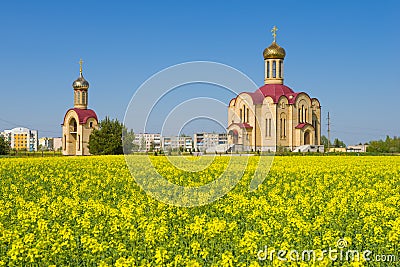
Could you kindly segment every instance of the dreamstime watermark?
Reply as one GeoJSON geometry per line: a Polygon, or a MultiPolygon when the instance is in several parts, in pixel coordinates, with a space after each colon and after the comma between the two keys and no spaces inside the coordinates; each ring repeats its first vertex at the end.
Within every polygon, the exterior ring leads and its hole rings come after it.
{"type": "MultiPolygon", "coordinates": [[[[200,119],[212,121],[224,129],[231,123],[226,116],[230,98],[220,99],[211,95],[199,96],[190,91],[180,90],[178,95],[173,93],[186,86],[195,85],[205,85],[214,86],[215,90],[219,90],[225,95],[229,94],[246,107],[248,118],[251,113],[255,119],[256,113],[250,100],[242,97],[240,93],[244,91],[255,91],[259,88],[248,76],[230,66],[213,62],[198,61],[174,65],[159,72],[148,79],[136,90],[125,112],[124,123],[128,130],[133,130],[136,134],[141,133],[158,132],[163,136],[166,128],[180,129],[173,136],[178,136],[182,134],[182,128],[191,122],[200,119]],[[174,105],[167,110],[168,101],[164,101],[172,94],[174,98],[174,105]],[[159,127],[154,127],[158,123],[159,127]]],[[[138,166],[134,157],[130,156],[131,151],[124,148],[125,159],[132,176],[138,184],[145,192],[161,202],[177,206],[198,206],[208,204],[220,198],[233,189],[243,176],[249,161],[244,162],[242,157],[236,157],[230,153],[229,161],[224,170],[220,170],[219,176],[211,182],[201,186],[181,186],[170,182],[154,165],[154,158],[147,156],[149,165],[143,166],[138,166]]],[[[179,161],[170,156],[169,161],[173,167],[187,173],[190,172],[192,176],[208,167],[213,163],[215,158],[210,157],[203,161],[189,160],[183,156],[179,161]]],[[[256,168],[249,186],[250,191],[257,189],[267,176],[273,160],[273,153],[266,156],[259,157],[256,168]]],[[[253,126],[254,131],[258,131],[263,128],[259,121],[254,119],[253,126]]],[[[239,114],[234,113],[230,119],[240,122],[239,114]]],[[[245,132],[243,138],[251,139],[252,133],[245,132]]],[[[225,149],[233,150],[233,146],[227,145],[225,149]]]]}
{"type": "Polygon", "coordinates": [[[368,249],[362,251],[348,248],[348,242],[344,239],[339,239],[336,244],[336,248],[330,248],[322,250],[320,249],[315,249],[305,250],[299,251],[294,249],[290,250],[283,250],[269,249],[267,245],[263,249],[258,251],[257,255],[258,261],[274,261],[275,259],[279,261],[322,261],[326,259],[333,261],[340,261],[355,262],[366,261],[385,262],[389,262],[393,263],[398,261],[398,257],[393,254],[376,254],[372,251],[368,249]]]}

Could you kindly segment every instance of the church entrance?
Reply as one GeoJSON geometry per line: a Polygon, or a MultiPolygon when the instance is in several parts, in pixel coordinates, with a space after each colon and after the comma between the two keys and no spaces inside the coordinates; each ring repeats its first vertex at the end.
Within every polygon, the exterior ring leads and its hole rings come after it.
{"type": "Polygon", "coordinates": [[[310,132],[308,131],[307,130],[304,134],[304,145],[310,145],[310,132]]]}
{"type": "Polygon", "coordinates": [[[230,130],[228,134],[229,134],[232,139],[232,143],[234,144],[238,144],[238,131],[236,130],[230,130]]]}
{"type": "Polygon", "coordinates": [[[69,135],[67,139],[67,146],[68,154],[73,155],[77,154],[76,153],[77,129],[77,123],[75,119],[76,118],[71,118],[70,122],[69,123],[69,135]]]}

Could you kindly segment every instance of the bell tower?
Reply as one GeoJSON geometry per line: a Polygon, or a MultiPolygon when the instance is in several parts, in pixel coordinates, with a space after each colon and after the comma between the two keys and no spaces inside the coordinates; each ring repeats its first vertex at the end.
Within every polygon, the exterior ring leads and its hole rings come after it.
{"type": "Polygon", "coordinates": [[[283,84],[284,76],[283,69],[284,71],[283,62],[286,54],[285,50],[276,43],[276,33],[278,29],[275,25],[271,31],[273,36],[273,40],[272,44],[263,51],[263,55],[265,63],[265,78],[264,80],[265,84],[283,84]]]}
{"type": "Polygon", "coordinates": [[[80,74],[77,80],[74,81],[72,87],[73,85],[74,91],[74,108],[85,109],[87,109],[88,103],[88,91],[89,85],[88,81],[85,80],[82,73],[82,67],[83,63],[82,58],[79,62],[80,66],[80,74]]]}
{"type": "Polygon", "coordinates": [[[82,60],[79,61],[80,67],[80,73],[78,78],[73,82],[72,86],[74,90],[74,107],[66,111],[62,125],[62,155],[90,155],[89,146],[89,139],[92,131],[98,127],[98,119],[94,110],[88,109],[88,93],[89,83],[84,78],[82,72],[82,60]]]}

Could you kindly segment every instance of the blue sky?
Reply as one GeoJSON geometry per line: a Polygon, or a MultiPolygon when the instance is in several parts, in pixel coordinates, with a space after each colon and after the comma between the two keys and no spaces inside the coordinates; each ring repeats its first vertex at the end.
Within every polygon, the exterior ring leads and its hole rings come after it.
{"type": "Polygon", "coordinates": [[[0,89],[1,95],[0,130],[21,126],[38,129],[41,136],[60,136],[62,120],[66,110],[73,106],[73,91],[71,84],[79,75],[79,58],[84,59],[84,75],[90,83],[89,96],[89,106],[96,111],[100,119],[108,116],[122,120],[127,106],[135,90],[152,75],[171,65],[196,60],[214,61],[229,65],[245,73],[261,87],[264,70],[262,52],[272,41],[270,30],[275,24],[279,28],[277,42],[288,52],[285,61],[285,84],[297,91],[305,91],[320,100],[323,108],[323,133],[326,133],[326,118],[328,110],[332,118],[332,139],[337,137],[349,144],[382,138],[386,135],[400,135],[399,103],[400,49],[400,1],[258,1],[107,1],[1,1],[0,6],[0,89]]]}

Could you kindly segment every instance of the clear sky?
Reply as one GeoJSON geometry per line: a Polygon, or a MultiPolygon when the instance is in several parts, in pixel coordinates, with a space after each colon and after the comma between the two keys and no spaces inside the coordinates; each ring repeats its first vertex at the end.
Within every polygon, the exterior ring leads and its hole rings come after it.
{"type": "Polygon", "coordinates": [[[84,76],[90,82],[89,97],[89,106],[96,111],[100,119],[108,116],[122,120],[127,106],[135,90],[152,75],[174,64],[196,60],[215,61],[229,65],[245,73],[261,87],[263,83],[264,69],[262,52],[272,41],[270,30],[275,24],[279,28],[277,42],[286,49],[285,68],[285,84],[297,91],[305,91],[321,101],[323,112],[323,134],[326,134],[326,118],[328,110],[332,118],[332,139],[337,137],[351,144],[400,134],[399,100],[400,60],[400,1],[319,1],[263,1],[37,1],[0,1],[0,73],[1,83],[0,130],[23,126],[39,130],[41,136],[61,136],[61,124],[66,110],[73,106],[73,91],[71,84],[79,75],[79,58],[84,59],[84,76]]]}

